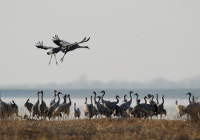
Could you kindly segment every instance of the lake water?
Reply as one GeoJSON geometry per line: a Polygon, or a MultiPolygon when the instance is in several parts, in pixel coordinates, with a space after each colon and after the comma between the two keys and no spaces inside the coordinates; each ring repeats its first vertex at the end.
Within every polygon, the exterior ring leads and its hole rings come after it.
{"type": "MultiPolygon", "coordinates": [[[[188,105],[189,103],[188,99],[188,95],[184,95],[189,92],[196,96],[195,97],[197,100],[199,96],[200,98],[200,89],[137,89],[132,91],[139,94],[139,99],[141,99],[141,103],[144,102],[143,97],[147,95],[148,94],[152,94],[154,95],[158,94],[160,103],[162,102],[161,98],[163,94],[165,97],[165,101],[164,106],[167,111],[167,115],[164,119],[172,119],[176,117],[177,115],[175,101],[178,100],[178,104],[184,105],[188,105]]],[[[28,110],[23,106],[27,99],[30,99],[30,102],[34,104],[36,102],[37,98],[37,94],[36,94],[39,90],[23,90],[15,89],[17,90],[11,89],[1,89],[0,91],[2,100],[7,103],[13,100],[15,101],[19,108],[19,114],[21,115],[28,114],[28,110]]],[[[73,106],[74,108],[73,103],[76,103],[78,108],[80,108],[81,112],[81,118],[84,118],[83,105],[85,101],[85,97],[90,98],[91,94],[93,96],[92,92],[96,90],[97,96],[102,94],[103,93],[98,93],[102,90],[100,89],[78,89],[60,90],[56,89],[59,91],[63,93],[64,94],[70,94],[71,99],[72,103],[71,109],[70,118],[72,118],[73,106]]],[[[127,97],[126,97],[128,101],[129,99],[129,93],[130,89],[109,89],[105,90],[106,93],[104,97],[104,100],[116,101],[115,96],[118,95],[120,96],[120,103],[118,104],[121,104],[123,100],[123,97],[126,93],[127,97]]],[[[43,90],[44,94],[44,101],[45,101],[48,106],[50,102],[50,101],[53,97],[53,91],[55,90],[43,90]]],[[[132,94],[133,100],[131,107],[133,107],[136,105],[136,96],[132,94]]],[[[62,95],[61,94],[61,104],[63,101],[62,95]]],[[[90,104],[90,99],[89,101],[90,104]]]]}

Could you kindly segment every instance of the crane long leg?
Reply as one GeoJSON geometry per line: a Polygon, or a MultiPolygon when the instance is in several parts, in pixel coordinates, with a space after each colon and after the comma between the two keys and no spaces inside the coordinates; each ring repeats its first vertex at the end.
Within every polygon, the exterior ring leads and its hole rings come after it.
{"type": "Polygon", "coordinates": [[[51,63],[52,55],[51,55],[49,63],[50,66],[51,63]]]}
{"type": "Polygon", "coordinates": [[[67,52],[65,52],[63,56],[60,60],[62,63],[67,52]]]}
{"type": "Polygon", "coordinates": [[[58,65],[57,58],[56,59],[56,54],[54,54],[54,57],[56,61],[57,66],[58,65]]]}

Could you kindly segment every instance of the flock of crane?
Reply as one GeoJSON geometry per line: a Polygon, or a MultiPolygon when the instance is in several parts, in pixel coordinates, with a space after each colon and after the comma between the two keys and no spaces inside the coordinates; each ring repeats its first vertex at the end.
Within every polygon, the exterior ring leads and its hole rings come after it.
{"type": "MultiPolygon", "coordinates": [[[[128,100],[126,99],[126,95],[124,95],[122,103],[119,102],[120,97],[116,94],[116,101],[110,101],[104,99],[105,93],[103,89],[98,97],[95,91],[90,97],[90,104],[87,97],[85,97],[85,101],[83,107],[84,115],[90,119],[95,118],[100,118],[105,117],[110,119],[115,117],[119,117],[123,118],[127,117],[142,118],[147,119],[156,116],[160,115],[161,119],[163,115],[167,116],[167,112],[164,106],[164,94],[162,97],[162,101],[160,104],[158,98],[158,94],[156,94],[156,98],[154,101],[154,95],[150,94],[144,97],[144,103],[140,103],[139,94],[132,91],[129,92],[130,99],[128,100]],[[131,108],[132,100],[132,95],[136,96],[136,105],[131,108]]],[[[70,109],[72,102],[69,95],[63,95],[63,101],[64,102],[60,103],[60,96],[63,93],[54,90],[53,98],[50,103],[48,107],[46,103],[43,98],[43,91],[37,91],[37,100],[35,104],[31,103],[29,99],[25,102],[24,106],[28,111],[30,115],[24,115],[24,119],[37,119],[37,120],[41,119],[56,120],[54,119],[63,120],[68,119],[70,114],[70,109]]],[[[190,92],[186,94],[189,95],[189,104],[186,106],[177,104],[179,103],[176,100],[176,108],[179,115],[181,117],[185,114],[189,120],[200,120],[200,102],[196,102],[193,95],[192,100],[191,99],[192,94],[190,92]]],[[[9,103],[5,103],[0,97],[0,120],[11,119],[15,116],[15,117],[19,117],[18,112],[18,107],[14,101],[9,103]]],[[[76,107],[76,103],[74,103],[74,107],[73,114],[74,118],[80,118],[81,113],[80,109],[76,107]]]]}
{"type": "Polygon", "coordinates": [[[98,114],[102,115],[108,118],[111,118],[112,116],[121,117],[129,117],[146,118],[150,117],[152,118],[155,114],[156,116],[160,114],[162,119],[162,115],[165,114],[166,116],[166,111],[164,108],[164,96],[162,96],[162,103],[159,104],[158,98],[158,94],[157,97],[157,103],[152,99],[154,99],[154,95],[148,94],[148,95],[144,97],[145,103],[140,103],[140,99],[138,99],[138,93],[133,94],[136,96],[136,105],[133,107],[131,107],[132,101],[132,94],[135,92],[131,91],[129,92],[130,98],[129,100],[126,99],[126,95],[124,95],[123,104],[122,102],[119,106],[119,97],[120,96],[116,95],[116,100],[118,100],[113,102],[105,100],[104,101],[105,90],[101,91],[102,95],[97,97],[96,92],[93,92],[94,96],[94,104],[93,102],[93,98],[91,95],[91,102],[89,105],[87,102],[87,97],[85,100],[84,108],[85,116],[88,116],[90,120],[93,116],[96,116],[96,118],[98,114]],[[98,97],[98,101],[96,100],[98,97]]]}

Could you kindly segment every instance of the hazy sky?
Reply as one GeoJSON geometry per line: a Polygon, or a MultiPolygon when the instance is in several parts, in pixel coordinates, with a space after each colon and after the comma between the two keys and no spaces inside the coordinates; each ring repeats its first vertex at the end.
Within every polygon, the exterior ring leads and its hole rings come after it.
{"type": "MultiPolygon", "coordinates": [[[[0,0],[0,85],[15,84],[38,84],[74,82],[80,79],[86,79],[90,81],[96,81],[107,82],[116,80],[119,81],[149,81],[159,77],[169,80],[176,81],[194,77],[200,74],[200,0],[167,0],[163,1],[159,0],[102,0],[98,1],[92,0],[58,0],[54,1],[48,0],[36,0],[32,1],[22,0],[13,1],[9,0],[0,0]],[[84,44],[89,46],[91,50],[83,49],[78,49],[67,54],[63,63],[56,66],[54,59],[52,59],[52,65],[48,66],[49,57],[44,50],[37,49],[34,45],[39,41],[43,41],[44,45],[55,46],[51,39],[56,33],[60,38],[70,42],[80,41],[84,36],[91,37],[90,41],[84,44]]],[[[62,55],[58,53],[57,58],[60,59],[62,55]]]]}

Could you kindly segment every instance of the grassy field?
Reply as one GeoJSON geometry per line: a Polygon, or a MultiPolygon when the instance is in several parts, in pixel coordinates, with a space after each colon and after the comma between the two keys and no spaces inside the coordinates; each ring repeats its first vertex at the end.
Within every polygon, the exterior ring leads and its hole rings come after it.
{"type": "Polygon", "coordinates": [[[81,119],[79,120],[55,121],[0,121],[0,140],[11,140],[9,139],[16,140],[54,140],[58,139],[63,140],[70,139],[103,140],[134,140],[132,139],[139,140],[155,140],[153,139],[160,140],[200,140],[200,123],[193,123],[185,121],[179,120],[148,120],[130,119],[118,120],[96,119],[91,120],[85,119],[81,119]]]}

